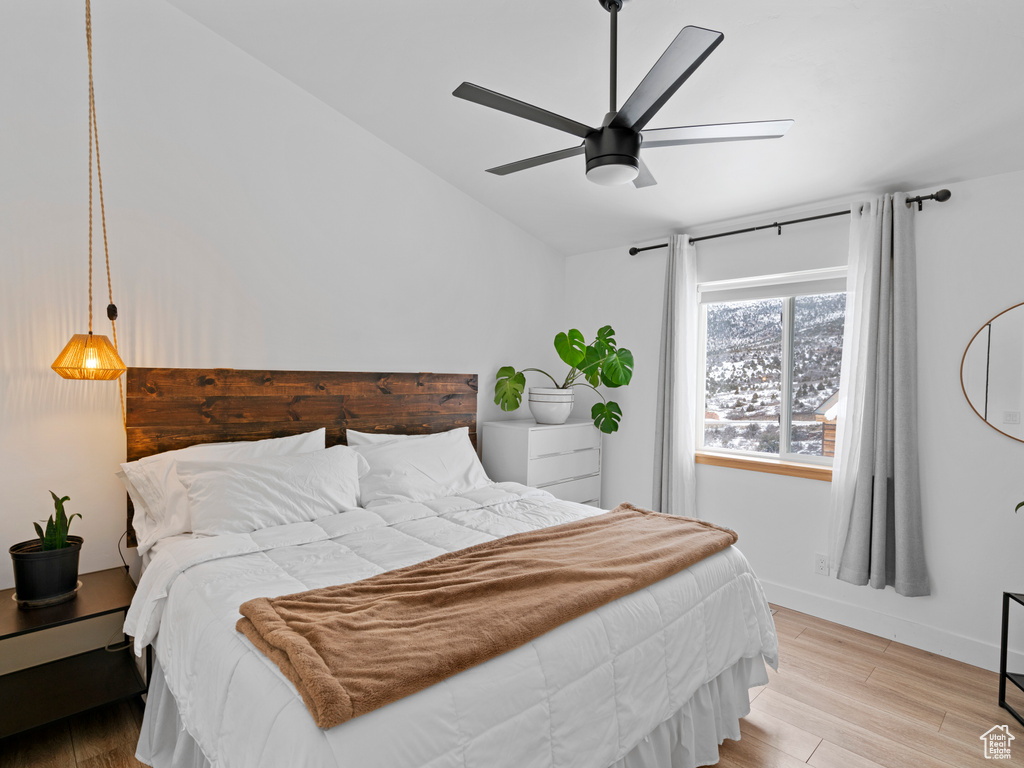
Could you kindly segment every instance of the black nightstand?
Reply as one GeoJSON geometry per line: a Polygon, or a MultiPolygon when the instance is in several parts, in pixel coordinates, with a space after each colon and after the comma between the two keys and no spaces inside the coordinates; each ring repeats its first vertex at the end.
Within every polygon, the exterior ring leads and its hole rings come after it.
{"type": "Polygon", "coordinates": [[[1006,683],[1008,679],[1023,691],[1024,689],[1024,674],[1011,672],[1007,672],[1007,654],[1009,611],[1011,601],[1024,606],[1024,593],[1003,592],[1000,658],[999,705],[1005,709],[1020,723],[1024,726],[1024,718],[1006,702],[1006,683]]]}
{"type": "MultiPolygon", "coordinates": [[[[145,693],[147,686],[139,672],[130,648],[111,653],[101,648],[0,676],[0,733],[1,738],[108,703],[145,693]]],[[[0,641],[14,637],[117,612],[127,612],[136,587],[122,567],[79,575],[82,585],[75,600],[49,607],[27,610],[19,609],[13,599],[14,589],[0,590],[0,641]]]]}

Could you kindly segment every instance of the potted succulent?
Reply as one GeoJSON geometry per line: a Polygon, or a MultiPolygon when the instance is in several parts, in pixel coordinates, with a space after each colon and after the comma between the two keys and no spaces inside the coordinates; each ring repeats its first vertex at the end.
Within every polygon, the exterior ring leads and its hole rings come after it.
{"type": "Polygon", "coordinates": [[[67,535],[71,520],[82,515],[77,513],[67,516],[63,505],[70,500],[68,496],[59,497],[51,491],[56,512],[47,521],[45,531],[38,523],[34,523],[38,538],[15,544],[9,548],[14,570],[16,599],[21,607],[29,608],[56,604],[74,598],[77,590],[79,555],[83,541],[81,537],[67,535]]]}
{"type": "Polygon", "coordinates": [[[500,368],[496,377],[494,402],[506,411],[514,411],[520,406],[526,385],[525,372],[534,372],[542,374],[552,381],[554,387],[530,387],[529,405],[536,422],[546,424],[562,424],[568,418],[573,406],[575,385],[585,386],[597,392],[603,402],[595,403],[590,413],[595,425],[606,435],[617,431],[622,412],[618,404],[607,400],[597,387],[617,388],[629,384],[634,368],[633,354],[628,350],[617,346],[613,327],[606,325],[598,330],[593,342],[587,344],[582,333],[576,329],[558,333],[554,339],[554,346],[561,360],[569,366],[569,371],[561,383],[542,369],[526,368],[519,371],[509,365],[500,368]]]}

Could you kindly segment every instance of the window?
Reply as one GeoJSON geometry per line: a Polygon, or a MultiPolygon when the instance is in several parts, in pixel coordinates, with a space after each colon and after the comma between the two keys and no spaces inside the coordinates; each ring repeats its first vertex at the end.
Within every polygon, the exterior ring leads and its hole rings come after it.
{"type": "Polygon", "coordinates": [[[699,286],[701,297],[701,349],[704,375],[697,448],[722,454],[780,459],[792,462],[830,464],[834,454],[836,419],[846,302],[845,271],[832,269],[754,279],[708,283],[699,286]]]}

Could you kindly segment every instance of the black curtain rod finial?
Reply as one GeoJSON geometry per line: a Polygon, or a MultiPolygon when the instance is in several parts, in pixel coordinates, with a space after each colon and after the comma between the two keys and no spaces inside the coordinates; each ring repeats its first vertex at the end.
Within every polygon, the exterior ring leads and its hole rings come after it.
{"type": "Polygon", "coordinates": [[[668,248],[668,243],[659,244],[643,247],[631,247],[629,250],[629,255],[634,256],[641,252],[649,250],[664,248],[668,248]]]}
{"type": "Polygon", "coordinates": [[[919,211],[923,211],[923,202],[926,200],[934,200],[937,202],[943,202],[948,201],[951,197],[951,191],[947,189],[941,189],[932,194],[924,196],[917,196],[913,198],[908,198],[906,202],[907,208],[916,202],[919,211]]]}

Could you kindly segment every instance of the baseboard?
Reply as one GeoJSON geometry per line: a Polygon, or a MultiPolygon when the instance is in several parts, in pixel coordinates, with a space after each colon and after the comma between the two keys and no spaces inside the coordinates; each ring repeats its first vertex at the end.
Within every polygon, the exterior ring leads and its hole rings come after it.
{"type": "MultiPolygon", "coordinates": [[[[999,663],[999,647],[976,639],[878,612],[856,605],[831,598],[762,580],[766,596],[772,603],[930,652],[998,673],[999,663]]],[[[1011,651],[1008,655],[1008,666],[1011,670],[1024,668],[1024,654],[1011,651]]]]}

